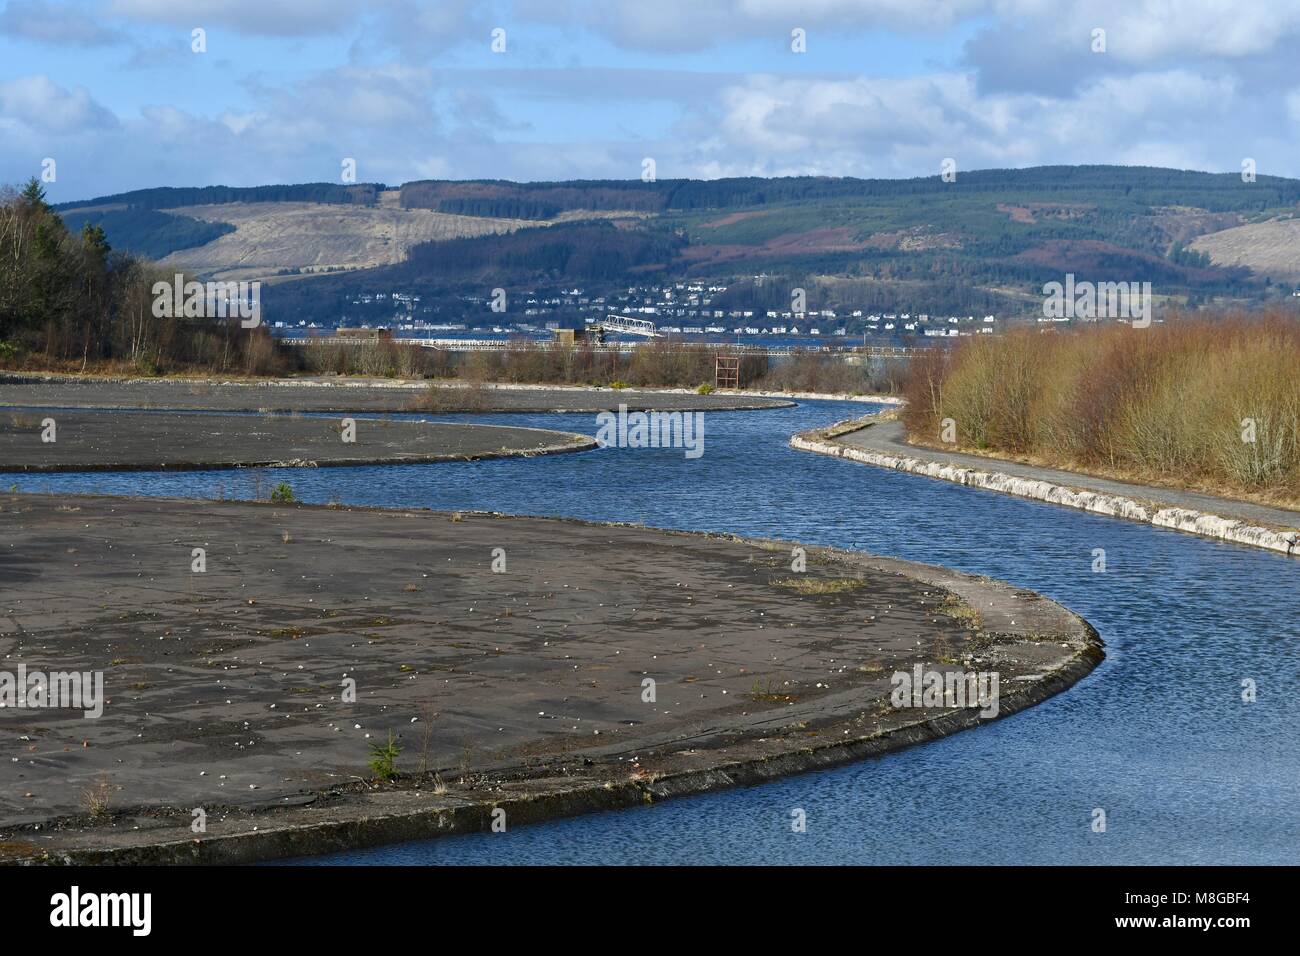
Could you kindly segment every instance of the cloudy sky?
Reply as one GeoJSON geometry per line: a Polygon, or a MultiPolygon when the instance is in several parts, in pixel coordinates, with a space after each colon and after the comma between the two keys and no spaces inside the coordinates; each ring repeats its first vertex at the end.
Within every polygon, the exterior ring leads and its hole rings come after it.
{"type": "Polygon", "coordinates": [[[344,158],[356,159],[358,179],[396,184],[417,178],[636,178],[650,156],[660,178],[811,174],[892,177],[936,174],[947,156],[961,169],[1100,162],[1238,172],[1248,156],[1262,173],[1300,176],[1300,0],[771,0],[446,0],[0,0],[0,183],[23,181],[54,158],[57,178],[46,190],[58,202],[148,186],[338,181],[344,158]],[[806,52],[793,51],[795,30],[803,31],[806,52]],[[202,30],[207,50],[195,53],[195,29],[202,30]],[[504,31],[504,52],[492,50],[496,30],[504,31]]]}

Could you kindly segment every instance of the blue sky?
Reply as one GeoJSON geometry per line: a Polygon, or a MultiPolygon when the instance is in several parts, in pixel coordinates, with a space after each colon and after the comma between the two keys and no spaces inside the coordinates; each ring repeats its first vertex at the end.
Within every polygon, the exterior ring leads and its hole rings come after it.
{"type": "Polygon", "coordinates": [[[1292,65],[1300,27],[1300,0],[1252,5],[1216,0],[714,0],[515,0],[511,2],[288,0],[0,0],[0,183],[22,181],[55,159],[51,198],[62,201],[157,185],[251,184],[338,180],[343,158],[356,159],[359,180],[395,183],[422,178],[636,178],[648,156],[661,176],[792,175],[914,176],[935,174],[948,156],[962,169],[1101,161],[1237,172],[1249,157],[1262,173],[1300,176],[1300,75],[1292,65]],[[806,53],[791,50],[794,29],[805,31],[806,53]],[[205,32],[206,52],[191,50],[195,28],[205,32]],[[505,30],[505,52],[490,49],[496,28],[505,30]]]}

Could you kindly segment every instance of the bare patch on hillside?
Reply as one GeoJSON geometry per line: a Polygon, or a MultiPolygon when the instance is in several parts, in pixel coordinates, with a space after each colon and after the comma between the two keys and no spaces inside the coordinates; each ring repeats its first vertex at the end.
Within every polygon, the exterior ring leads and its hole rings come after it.
{"type": "Polygon", "coordinates": [[[642,218],[649,214],[627,210],[570,210],[548,221],[484,217],[444,213],[429,209],[401,207],[398,190],[382,192],[377,206],[293,202],[220,204],[170,208],[168,213],[233,224],[237,230],[199,247],[177,251],[162,260],[164,264],[222,280],[288,278],[334,271],[369,268],[403,262],[410,247],[419,243],[506,233],[525,228],[541,228],[557,223],[596,219],[613,219],[617,224],[642,218]],[[295,269],[300,272],[284,276],[283,272],[295,269]]]}
{"type": "Polygon", "coordinates": [[[1029,224],[1045,219],[1069,220],[1079,218],[1095,210],[1096,206],[1091,204],[1071,203],[1028,203],[1017,205],[999,203],[996,207],[997,211],[1007,214],[1012,221],[1029,224]]]}
{"type": "Polygon", "coordinates": [[[906,229],[874,233],[862,242],[864,248],[913,252],[935,249],[962,249],[962,243],[959,237],[951,233],[937,232],[928,226],[914,226],[906,229]]]}
{"type": "Polygon", "coordinates": [[[708,228],[713,229],[735,224],[765,214],[757,211],[734,212],[720,218],[701,223],[700,228],[708,228]]]}
{"type": "Polygon", "coordinates": [[[197,248],[181,250],[162,259],[163,263],[222,280],[268,278],[288,268],[311,272],[382,266],[402,261],[410,247],[421,242],[504,233],[545,224],[530,221],[452,215],[423,209],[404,209],[382,201],[377,207],[297,202],[273,203],[241,203],[180,207],[167,212],[208,220],[232,223],[237,230],[197,248]]]}
{"type": "Polygon", "coordinates": [[[578,209],[564,211],[550,220],[540,222],[532,221],[536,225],[546,225],[573,222],[599,220],[611,220],[616,226],[625,228],[632,225],[637,221],[655,217],[654,213],[635,210],[586,210],[578,209]]]}
{"type": "Polygon", "coordinates": [[[1258,274],[1285,281],[1300,280],[1300,219],[1275,219],[1268,221],[1243,225],[1200,236],[1189,245],[1192,250],[1208,254],[1215,265],[1248,267],[1258,274]]]}
{"type": "Polygon", "coordinates": [[[956,236],[948,233],[936,232],[925,226],[918,226],[897,232],[897,248],[902,251],[923,251],[933,249],[958,249],[962,247],[962,241],[956,236]]]}

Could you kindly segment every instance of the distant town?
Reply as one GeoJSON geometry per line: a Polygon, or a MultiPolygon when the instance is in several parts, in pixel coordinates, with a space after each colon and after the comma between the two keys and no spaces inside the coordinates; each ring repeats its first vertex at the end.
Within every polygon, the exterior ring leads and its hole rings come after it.
{"type": "Polygon", "coordinates": [[[951,337],[995,332],[1000,319],[993,315],[936,315],[908,312],[875,313],[859,309],[757,309],[720,307],[717,302],[728,286],[681,282],[667,285],[632,286],[615,293],[595,294],[578,287],[516,293],[453,296],[454,302],[428,303],[421,295],[402,291],[354,294],[343,311],[334,321],[271,322],[281,334],[324,332],[343,327],[387,329],[400,336],[427,333],[474,333],[542,335],[563,328],[581,328],[614,314],[652,320],[660,333],[685,336],[788,337],[850,338],[861,335],[887,339],[921,337],[951,337]]]}

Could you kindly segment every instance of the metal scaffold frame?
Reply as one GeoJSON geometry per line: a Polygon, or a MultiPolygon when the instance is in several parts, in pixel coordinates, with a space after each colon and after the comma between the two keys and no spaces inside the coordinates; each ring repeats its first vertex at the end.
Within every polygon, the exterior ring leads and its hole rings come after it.
{"type": "Polygon", "coordinates": [[[726,388],[739,389],[740,358],[736,356],[717,355],[715,366],[715,387],[719,389],[726,388]]]}

